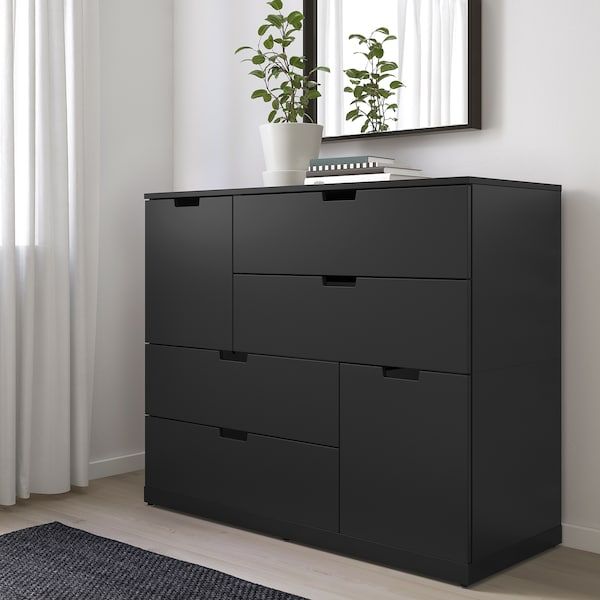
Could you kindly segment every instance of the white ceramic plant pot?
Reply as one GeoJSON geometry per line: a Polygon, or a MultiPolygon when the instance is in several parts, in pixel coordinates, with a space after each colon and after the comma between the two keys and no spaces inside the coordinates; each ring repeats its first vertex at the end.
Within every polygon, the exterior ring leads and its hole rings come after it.
{"type": "Polygon", "coordinates": [[[263,179],[265,185],[297,185],[304,183],[304,174],[308,169],[310,160],[319,156],[320,147],[323,131],[323,126],[309,123],[280,123],[276,124],[264,124],[260,126],[260,130],[266,166],[266,170],[263,179]],[[275,171],[278,175],[272,175],[275,171]]]}

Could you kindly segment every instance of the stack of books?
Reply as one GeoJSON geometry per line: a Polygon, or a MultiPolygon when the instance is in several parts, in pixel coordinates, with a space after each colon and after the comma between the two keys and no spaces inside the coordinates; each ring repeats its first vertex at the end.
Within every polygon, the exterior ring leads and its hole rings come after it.
{"type": "Polygon", "coordinates": [[[420,170],[398,166],[395,159],[386,157],[363,155],[365,156],[352,156],[312,159],[306,175],[305,184],[310,185],[337,183],[371,182],[418,179],[425,177],[420,170]]]}

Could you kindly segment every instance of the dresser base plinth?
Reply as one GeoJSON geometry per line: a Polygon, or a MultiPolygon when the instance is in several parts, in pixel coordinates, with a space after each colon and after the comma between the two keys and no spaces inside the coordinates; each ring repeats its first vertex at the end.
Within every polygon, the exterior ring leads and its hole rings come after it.
{"type": "Polygon", "coordinates": [[[486,559],[470,564],[460,564],[420,555],[356,539],[333,532],[311,528],[296,524],[248,513],[223,505],[204,501],[191,497],[161,490],[146,486],[144,498],[147,504],[184,512],[229,525],[280,538],[286,541],[302,544],[383,565],[424,576],[468,587],[506,568],[560,544],[562,540],[562,531],[560,526],[512,546],[486,559]]]}

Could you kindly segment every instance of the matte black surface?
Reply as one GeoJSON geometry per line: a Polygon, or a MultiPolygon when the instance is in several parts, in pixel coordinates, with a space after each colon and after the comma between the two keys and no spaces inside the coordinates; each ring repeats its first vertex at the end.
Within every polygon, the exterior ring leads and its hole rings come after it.
{"type": "Polygon", "coordinates": [[[232,339],[232,287],[231,274],[232,252],[232,200],[228,197],[207,197],[201,199],[197,206],[176,206],[174,201],[146,203],[146,340],[155,343],[223,349],[231,349],[232,339]]]}
{"type": "Polygon", "coordinates": [[[469,376],[421,372],[418,381],[385,378],[381,368],[342,364],[340,368],[340,532],[346,535],[413,552],[455,562],[469,563],[470,497],[469,437],[470,424],[469,376]]]}
{"type": "Polygon", "coordinates": [[[339,423],[338,400],[338,364],[252,355],[248,355],[245,362],[221,360],[217,351],[146,345],[146,370],[147,374],[146,409],[150,415],[315,443],[337,446],[339,423]]]}
{"type": "Polygon", "coordinates": [[[225,505],[206,502],[191,497],[145,486],[145,500],[152,503],[255,530],[301,543],[371,561],[423,575],[467,586],[525,559],[558,545],[561,541],[561,528],[557,527],[549,531],[523,541],[481,561],[476,561],[469,563],[456,563],[414,553],[353,538],[336,533],[303,526],[288,522],[244,512],[240,509],[231,509],[225,505]]]}
{"type": "Polygon", "coordinates": [[[201,501],[212,502],[250,513],[330,531],[339,531],[339,513],[338,450],[328,447],[249,434],[246,441],[240,441],[221,436],[217,428],[150,417],[146,417],[146,443],[149,454],[146,473],[148,487],[193,497],[201,501]]]}
{"type": "Polygon", "coordinates": [[[0,536],[0,599],[5,600],[247,600],[303,600],[298,597],[236,578],[227,574],[198,565],[177,560],[54,522],[13,532],[0,536]]]}
{"type": "Polygon", "coordinates": [[[539,533],[559,526],[561,521],[561,394],[560,371],[561,336],[561,206],[559,193],[534,190],[503,190],[496,188],[474,186],[473,197],[473,557],[483,558],[539,533]]]}
{"type": "Polygon", "coordinates": [[[305,185],[295,186],[240,188],[213,190],[179,191],[172,191],[153,193],[145,193],[144,198],[152,200],[158,200],[180,198],[196,198],[217,196],[250,195],[265,193],[285,193],[310,192],[346,190],[385,189],[400,189],[420,187],[441,187],[461,185],[482,185],[506,188],[536,189],[550,191],[561,191],[561,185],[514,181],[475,177],[450,177],[448,178],[426,178],[419,180],[401,180],[385,182],[374,182],[339,184],[327,184],[311,186],[309,191],[305,185]]]}
{"type": "Polygon", "coordinates": [[[234,272],[249,273],[399,277],[470,278],[470,188],[466,186],[452,186],[441,189],[434,187],[407,189],[360,190],[354,194],[355,200],[327,201],[328,191],[297,193],[277,193],[234,197],[234,272]]]}
{"type": "Polygon", "coordinates": [[[150,417],[148,426],[146,500],[466,585],[560,542],[560,187],[474,178],[452,178],[372,184],[253,189],[234,192],[183,192],[148,195],[166,213],[150,211],[149,246],[158,257],[149,264],[149,281],[155,281],[157,265],[167,287],[148,286],[148,302],[172,300],[179,313],[162,312],[164,332],[188,335],[187,340],[148,347],[148,412],[177,420],[150,417]],[[207,197],[219,216],[197,219],[209,232],[168,210],[194,215],[207,197]],[[268,274],[233,274],[233,257],[253,270],[274,270],[268,274]],[[230,341],[210,347],[212,334],[228,328],[230,341]],[[201,261],[195,250],[203,237],[213,241],[201,261]],[[243,244],[232,257],[232,230],[243,244]],[[352,535],[339,534],[340,506],[342,527],[352,535]],[[229,313],[219,326],[219,309],[229,313]]]}
{"type": "Polygon", "coordinates": [[[470,286],[468,281],[358,278],[355,287],[325,286],[321,277],[234,275],[235,304],[234,309],[234,350],[296,357],[463,373],[470,371],[469,347],[470,341],[470,286]]]}
{"type": "MultiPolygon", "coordinates": [[[[458,125],[385,132],[347,135],[326,137],[323,141],[332,141],[348,139],[359,139],[400,135],[410,135],[466,129],[481,129],[482,95],[481,72],[482,56],[482,33],[481,0],[468,0],[468,42],[467,46],[468,56],[468,123],[458,125]]],[[[303,35],[304,55],[306,59],[305,74],[317,67],[318,57],[317,41],[318,37],[317,10],[317,0],[304,0],[303,9],[305,17],[303,35]]],[[[319,122],[317,111],[317,105],[314,100],[309,106],[310,122],[319,122]]]]}

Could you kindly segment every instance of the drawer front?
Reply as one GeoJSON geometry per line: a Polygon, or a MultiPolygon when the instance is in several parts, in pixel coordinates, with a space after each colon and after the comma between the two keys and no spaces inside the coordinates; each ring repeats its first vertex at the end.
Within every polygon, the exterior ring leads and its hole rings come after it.
{"type": "Polygon", "coordinates": [[[146,340],[155,343],[223,349],[231,349],[232,328],[231,315],[232,298],[231,265],[232,258],[231,225],[232,199],[227,197],[178,200],[159,200],[146,202],[146,340]]]}
{"type": "Polygon", "coordinates": [[[469,445],[470,432],[469,413],[469,377],[450,374],[389,372],[386,377],[381,368],[353,365],[341,365],[340,427],[342,444],[340,450],[340,530],[342,534],[436,558],[463,563],[469,562],[469,500],[470,496],[469,445]]]}
{"type": "Polygon", "coordinates": [[[338,446],[338,364],[252,355],[232,356],[215,351],[146,345],[146,410],[150,415],[274,436],[282,438],[338,446]]]}
{"type": "Polygon", "coordinates": [[[149,487],[164,490],[254,514],[330,531],[338,531],[338,480],[338,449],[248,434],[245,441],[223,437],[221,431],[217,428],[147,417],[146,425],[147,447],[146,481],[149,487]]]}
{"type": "Polygon", "coordinates": [[[354,363],[415,368],[427,370],[466,373],[470,371],[470,281],[413,280],[358,278],[354,286],[317,277],[234,275],[234,349],[239,351],[354,363]]]}
{"type": "Polygon", "coordinates": [[[470,189],[467,185],[429,188],[362,190],[349,190],[352,199],[330,200],[332,191],[234,197],[234,271],[240,273],[317,275],[321,274],[363,276],[401,277],[470,278],[470,189]]]}

